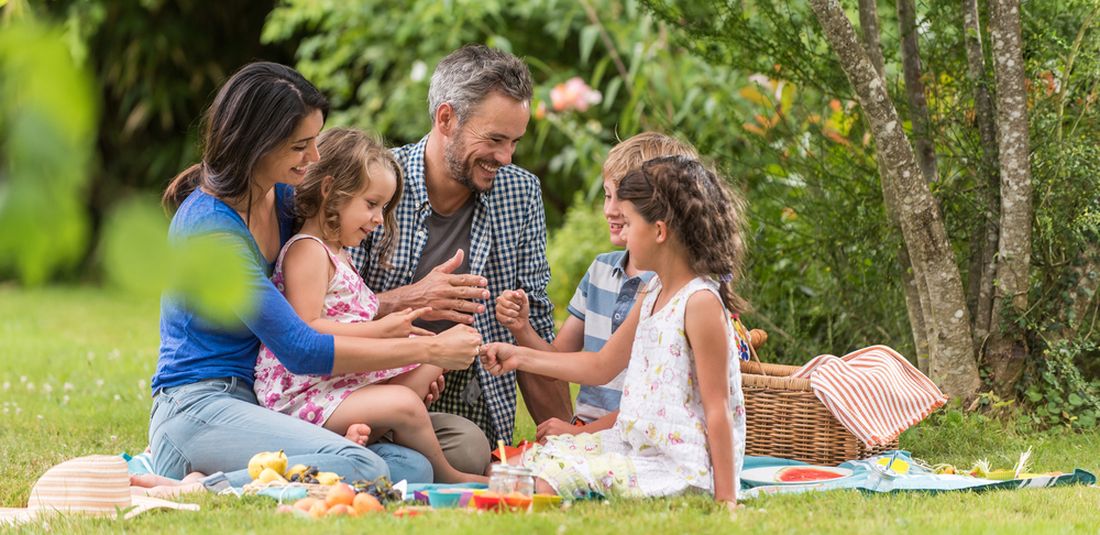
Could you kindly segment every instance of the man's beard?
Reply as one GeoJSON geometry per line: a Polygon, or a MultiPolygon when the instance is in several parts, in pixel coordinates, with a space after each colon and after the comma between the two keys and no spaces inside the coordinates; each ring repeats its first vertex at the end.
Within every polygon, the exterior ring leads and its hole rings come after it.
{"type": "Polygon", "coordinates": [[[462,154],[465,153],[465,145],[461,138],[457,138],[444,146],[444,155],[446,164],[449,172],[454,180],[476,194],[484,193],[490,190],[493,184],[484,189],[479,188],[473,178],[473,165],[476,165],[476,161],[468,163],[463,161],[462,154]]]}

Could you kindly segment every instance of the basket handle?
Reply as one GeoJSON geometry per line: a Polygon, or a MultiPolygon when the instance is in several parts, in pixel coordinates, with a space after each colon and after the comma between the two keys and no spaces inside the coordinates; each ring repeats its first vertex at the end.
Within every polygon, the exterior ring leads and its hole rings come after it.
{"type": "Polygon", "coordinates": [[[750,356],[751,360],[761,365],[761,374],[767,376],[757,353],[757,349],[766,343],[768,336],[767,332],[761,329],[755,329],[749,330],[746,334],[744,325],[740,322],[739,318],[733,318],[734,326],[742,337],[747,338],[749,347],[750,356]]]}

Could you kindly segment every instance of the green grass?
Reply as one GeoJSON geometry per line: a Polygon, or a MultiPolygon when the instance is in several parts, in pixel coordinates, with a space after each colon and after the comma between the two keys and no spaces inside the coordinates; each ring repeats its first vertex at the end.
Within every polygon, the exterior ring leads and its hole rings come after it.
{"type": "MultiPolygon", "coordinates": [[[[526,515],[481,515],[444,511],[408,520],[381,515],[365,518],[313,521],[275,515],[273,501],[255,497],[243,499],[198,495],[188,498],[203,505],[200,513],[154,511],[122,523],[105,519],[58,518],[49,522],[49,531],[63,533],[109,533],[124,528],[138,532],[247,532],[270,533],[319,532],[556,533],[724,533],[729,531],[855,533],[900,532],[1000,533],[1096,532],[1100,523],[1100,488],[1068,488],[970,494],[868,496],[850,491],[764,498],[750,503],[734,519],[703,497],[579,504],[566,511],[526,515]]],[[[145,448],[149,404],[148,381],[156,364],[158,304],[92,288],[52,288],[32,291],[0,286],[0,492],[0,507],[24,506],[32,483],[49,467],[68,458],[95,453],[137,452],[145,448]]],[[[902,446],[924,460],[970,466],[976,458],[986,458],[998,466],[1009,466],[1026,447],[1033,446],[1036,470],[1067,470],[1078,466],[1096,472],[1100,465],[1100,438],[1097,434],[1025,433],[995,421],[949,413],[938,415],[902,436],[902,446]]],[[[518,437],[531,436],[534,430],[529,418],[521,413],[518,437]]],[[[43,525],[24,526],[24,532],[42,532],[43,525]]]]}

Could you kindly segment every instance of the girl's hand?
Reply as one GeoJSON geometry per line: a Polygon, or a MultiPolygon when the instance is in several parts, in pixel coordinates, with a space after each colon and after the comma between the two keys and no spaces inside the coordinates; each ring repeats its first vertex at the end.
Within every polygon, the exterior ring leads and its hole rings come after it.
{"type": "Polygon", "coordinates": [[[500,376],[507,372],[516,370],[519,365],[518,352],[519,348],[513,345],[504,343],[490,343],[482,346],[480,351],[482,367],[487,371],[496,376],[500,376]]]}
{"type": "Polygon", "coordinates": [[[440,374],[438,378],[429,385],[429,390],[424,399],[425,406],[429,408],[435,400],[439,399],[440,395],[445,387],[445,382],[444,375],[440,374]]]}
{"type": "Polygon", "coordinates": [[[479,354],[479,350],[482,340],[481,336],[476,329],[464,324],[458,324],[437,335],[431,337],[429,354],[431,359],[428,363],[434,364],[442,368],[452,370],[460,370],[468,368],[479,354]]]}
{"type": "Polygon", "coordinates": [[[518,290],[509,290],[502,293],[496,300],[496,317],[501,324],[514,333],[524,328],[529,321],[529,302],[524,290],[520,289],[518,290]]]}
{"type": "Polygon", "coordinates": [[[413,325],[413,322],[425,314],[431,311],[431,307],[424,307],[416,309],[407,308],[400,311],[391,313],[373,322],[380,331],[379,337],[386,338],[404,338],[411,335],[424,336],[430,336],[434,334],[430,331],[413,325]]]}
{"type": "Polygon", "coordinates": [[[547,436],[564,435],[572,435],[583,431],[582,427],[573,425],[557,418],[552,417],[538,424],[536,432],[536,442],[542,443],[547,436]]]}

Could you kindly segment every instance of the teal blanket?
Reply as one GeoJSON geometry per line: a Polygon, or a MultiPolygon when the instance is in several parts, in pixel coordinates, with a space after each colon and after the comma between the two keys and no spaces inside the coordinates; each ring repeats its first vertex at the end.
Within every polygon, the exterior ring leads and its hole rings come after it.
{"type": "MultiPolygon", "coordinates": [[[[1090,485],[1096,483],[1096,478],[1092,473],[1079,469],[1065,474],[1004,481],[990,480],[958,475],[937,474],[914,463],[909,453],[905,451],[883,453],[870,459],[844,462],[840,467],[852,470],[852,476],[820,483],[796,485],[756,485],[743,481],[739,499],[750,499],[763,495],[844,489],[855,489],[870,493],[920,492],[935,493],[950,491],[982,492],[992,490],[1051,487],[1070,485],[1090,485]],[[909,463],[909,473],[901,475],[886,470],[875,462],[880,458],[895,456],[909,463]]],[[[806,464],[796,461],[767,457],[745,457],[743,470],[760,467],[801,465],[806,464]]]]}

